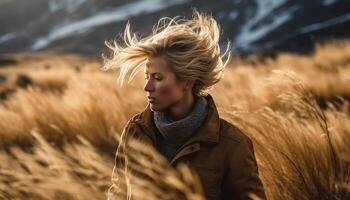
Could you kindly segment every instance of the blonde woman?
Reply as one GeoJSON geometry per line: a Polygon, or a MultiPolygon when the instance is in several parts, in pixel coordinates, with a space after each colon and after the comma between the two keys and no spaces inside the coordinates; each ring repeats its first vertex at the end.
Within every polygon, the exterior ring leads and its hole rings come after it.
{"type": "Polygon", "coordinates": [[[169,162],[173,167],[179,163],[185,163],[197,172],[201,181],[203,190],[207,199],[250,199],[253,195],[266,199],[263,186],[258,174],[258,169],[251,140],[236,127],[220,117],[212,96],[208,93],[209,89],[221,79],[228,60],[223,61],[225,57],[229,58],[228,48],[224,54],[220,54],[219,41],[219,28],[217,23],[211,16],[207,16],[194,11],[193,19],[189,20],[174,18],[165,18],[161,19],[151,35],[140,40],[133,36],[128,25],[124,34],[124,47],[116,43],[107,45],[113,50],[114,56],[105,62],[105,68],[120,67],[119,81],[122,85],[127,74],[131,73],[130,78],[143,69],[145,73],[145,81],[144,90],[149,103],[143,111],[132,117],[124,129],[125,134],[133,134],[145,138],[144,141],[155,147],[169,162]],[[133,133],[127,133],[132,129],[133,133]]]}

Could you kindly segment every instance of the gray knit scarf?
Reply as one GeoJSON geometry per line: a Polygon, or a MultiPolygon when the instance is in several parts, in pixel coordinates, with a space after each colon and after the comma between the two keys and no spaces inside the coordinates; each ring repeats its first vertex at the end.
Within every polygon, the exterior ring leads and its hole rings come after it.
{"type": "Polygon", "coordinates": [[[208,103],[205,97],[197,97],[195,100],[195,104],[190,112],[187,116],[180,120],[174,121],[164,112],[154,112],[154,121],[156,126],[163,137],[164,141],[172,146],[179,146],[189,138],[201,125],[206,117],[208,113],[208,103]]]}

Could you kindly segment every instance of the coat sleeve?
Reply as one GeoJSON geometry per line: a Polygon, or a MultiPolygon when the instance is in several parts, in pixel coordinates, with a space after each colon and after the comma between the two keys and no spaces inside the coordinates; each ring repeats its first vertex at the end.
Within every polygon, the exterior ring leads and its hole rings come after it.
{"type": "Polygon", "coordinates": [[[226,193],[225,198],[230,199],[237,199],[241,200],[250,199],[257,199],[256,196],[262,199],[267,199],[265,194],[262,182],[259,177],[258,167],[254,153],[253,145],[251,140],[246,136],[242,140],[230,146],[230,150],[228,154],[227,179],[226,193]]]}

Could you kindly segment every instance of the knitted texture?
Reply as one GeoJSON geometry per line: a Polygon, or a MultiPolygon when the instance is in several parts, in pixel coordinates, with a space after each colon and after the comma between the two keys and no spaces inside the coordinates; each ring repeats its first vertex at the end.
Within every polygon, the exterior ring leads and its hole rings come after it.
{"type": "Polygon", "coordinates": [[[170,160],[174,155],[179,147],[196,132],[202,124],[206,117],[208,113],[208,104],[207,100],[203,97],[198,97],[195,102],[195,104],[192,109],[190,113],[185,117],[179,120],[175,121],[168,116],[166,112],[154,112],[154,120],[155,124],[161,135],[158,139],[157,145],[158,151],[170,160]]]}

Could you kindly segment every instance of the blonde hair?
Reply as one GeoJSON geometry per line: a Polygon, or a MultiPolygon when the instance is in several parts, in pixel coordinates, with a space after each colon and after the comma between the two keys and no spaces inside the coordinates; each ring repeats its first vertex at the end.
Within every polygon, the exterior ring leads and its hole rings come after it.
{"type": "Polygon", "coordinates": [[[196,95],[204,95],[215,84],[223,78],[223,72],[230,58],[230,43],[228,42],[226,51],[222,55],[220,54],[219,37],[220,33],[219,26],[212,16],[201,14],[194,9],[192,19],[188,20],[179,18],[179,16],[172,18],[167,17],[161,18],[153,29],[152,34],[142,39],[138,39],[135,33],[132,33],[129,22],[126,26],[123,37],[124,45],[118,44],[115,40],[112,42],[106,42],[106,44],[113,52],[113,56],[109,58],[104,57],[105,61],[104,68],[106,70],[117,67],[120,71],[118,82],[122,85],[126,76],[129,74],[129,83],[139,71],[140,71],[149,57],[155,57],[162,56],[167,62],[169,67],[175,74],[179,80],[196,80],[192,91],[196,95]],[[224,57],[227,57],[224,63],[224,57]]]}

